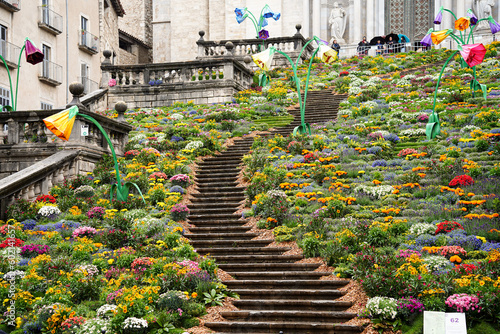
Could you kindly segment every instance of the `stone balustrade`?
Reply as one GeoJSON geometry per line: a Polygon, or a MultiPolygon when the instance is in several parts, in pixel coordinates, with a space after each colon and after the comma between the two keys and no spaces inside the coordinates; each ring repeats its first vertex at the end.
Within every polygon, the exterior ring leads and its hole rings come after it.
{"type": "MultiPolygon", "coordinates": [[[[301,24],[296,25],[297,33],[289,37],[277,37],[269,38],[264,41],[258,38],[252,39],[210,41],[206,41],[202,38],[205,34],[204,30],[199,32],[200,38],[197,42],[198,48],[198,59],[204,60],[216,57],[231,55],[237,60],[242,61],[245,56],[250,56],[261,51],[266,49],[271,46],[275,47],[278,50],[288,54],[294,62],[298,58],[301,50],[307,41],[300,33],[301,24]],[[226,46],[230,42],[230,49],[228,50],[226,46]]],[[[290,65],[286,58],[280,54],[276,54],[273,60],[273,66],[288,66],[290,65]]],[[[309,59],[314,51],[314,46],[309,44],[302,55],[301,60],[309,59]]],[[[256,70],[257,66],[252,63],[252,69],[256,70]]]]}
{"type": "Polygon", "coordinates": [[[71,178],[77,175],[81,167],[80,165],[84,162],[78,150],[64,150],[53,154],[53,155],[3,179],[0,183],[0,219],[5,220],[7,208],[17,199],[34,200],[38,195],[47,194],[52,187],[54,185],[63,183],[65,179],[71,178]]]}
{"type": "MultiPolygon", "coordinates": [[[[130,108],[147,107],[157,107],[170,105],[176,102],[185,102],[192,101],[197,104],[220,103],[231,101],[233,94],[241,90],[248,89],[253,81],[253,72],[243,63],[235,60],[233,56],[225,56],[208,59],[182,62],[116,66],[111,65],[108,59],[101,64],[102,74],[101,88],[109,87],[108,94],[108,108],[118,101],[125,101],[130,108]],[[109,85],[112,78],[116,81],[116,85],[109,85]]],[[[104,56],[109,54],[105,51],[104,56]]]]}

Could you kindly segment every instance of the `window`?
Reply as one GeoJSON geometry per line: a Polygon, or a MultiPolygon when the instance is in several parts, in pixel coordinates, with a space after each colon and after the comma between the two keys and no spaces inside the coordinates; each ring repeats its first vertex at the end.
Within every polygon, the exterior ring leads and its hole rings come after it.
{"type": "Polygon", "coordinates": [[[53,109],[53,105],[49,104],[50,103],[41,102],[41,110],[49,110],[53,109]]]}
{"type": "Polygon", "coordinates": [[[4,58],[8,58],[7,51],[7,27],[4,26],[0,24],[0,56],[1,54],[4,58]]]}
{"type": "Polygon", "coordinates": [[[2,87],[0,87],[0,105],[2,106],[6,106],[11,104],[10,99],[10,90],[2,87]]]}
{"type": "Polygon", "coordinates": [[[42,16],[42,22],[45,24],[50,25],[49,5],[49,0],[42,0],[42,5],[43,9],[42,16]]]}
{"type": "Polygon", "coordinates": [[[81,24],[82,36],[82,40],[81,44],[85,46],[89,46],[89,43],[87,43],[87,39],[88,39],[91,37],[86,35],[88,35],[88,19],[82,16],[81,17],[81,24]]]}
{"type": "Polygon", "coordinates": [[[85,63],[81,63],[81,83],[83,84],[84,88],[84,94],[90,93],[89,92],[89,84],[90,86],[89,78],[89,74],[90,70],[89,69],[89,65],[85,63]]]}
{"type": "Polygon", "coordinates": [[[124,50],[130,53],[132,53],[132,45],[129,43],[121,39],[119,41],[119,47],[124,50]]]}
{"type": "Polygon", "coordinates": [[[43,71],[42,73],[43,77],[48,78],[50,78],[50,68],[51,52],[51,48],[48,46],[44,44],[42,44],[42,53],[44,54],[43,65],[43,71]]]}

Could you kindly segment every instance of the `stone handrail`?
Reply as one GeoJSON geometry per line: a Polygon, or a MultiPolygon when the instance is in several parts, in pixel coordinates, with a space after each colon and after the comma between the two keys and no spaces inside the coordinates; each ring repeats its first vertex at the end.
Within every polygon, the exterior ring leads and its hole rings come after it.
{"type": "Polygon", "coordinates": [[[53,185],[62,183],[66,179],[76,176],[79,170],[78,166],[79,162],[77,158],[81,152],[74,150],[65,150],[56,153],[45,159],[1,180],[0,185],[0,219],[6,220],[6,211],[8,206],[13,203],[15,199],[19,199],[34,200],[38,195],[47,194],[53,185]]]}
{"type": "MultiPolygon", "coordinates": [[[[56,137],[53,133],[48,130],[43,122],[43,119],[56,113],[63,109],[53,109],[51,110],[21,111],[0,113],[0,149],[5,148],[1,146],[9,145],[9,147],[34,143],[53,143],[57,147],[62,147],[66,148],[80,145],[100,151],[108,151],[107,143],[98,129],[92,124],[78,117],[75,121],[69,142],[64,142],[56,137]],[[82,125],[89,125],[89,131],[88,136],[82,136],[80,130],[82,125]]],[[[106,131],[110,137],[117,154],[123,154],[124,147],[128,140],[128,132],[133,128],[126,123],[119,122],[98,114],[91,112],[83,112],[96,119],[106,131]]]]}
{"type": "Polygon", "coordinates": [[[204,82],[210,82],[212,83],[223,80],[233,80],[238,82],[245,88],[250,87],[253,79],[253,75],[250,69],[244,64],[237,61],[231,56],[227,57],[218,57],[204,60],[200,60],[180,62],[132,65],[110,65],[105,62],[101,65],[102,75],[101,87],[107,87],[109,83],[110,79],[115,79],[118,86],[173,86],[191,83],[204,82]]]}

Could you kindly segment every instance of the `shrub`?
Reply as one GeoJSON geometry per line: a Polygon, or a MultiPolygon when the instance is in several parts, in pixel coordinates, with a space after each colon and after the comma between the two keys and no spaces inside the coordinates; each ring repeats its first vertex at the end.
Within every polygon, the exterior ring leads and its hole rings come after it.
{"type": "Polygon", "coordinates": [[[475,183],[471,176],[467,175],[459,175],[454,178],[449,182],[449,186],[451,187],[459,185],[460,186],[465,186],[472,185],[475,183]]]}
{"type": "Polygon", "coordinates": [[[189,211],[188,207],[182,204],[176,204],[171,208],[170,213],[171,218],[175,221],[178,221],[185,220],[188,215],[189,215],[189,211]]]}

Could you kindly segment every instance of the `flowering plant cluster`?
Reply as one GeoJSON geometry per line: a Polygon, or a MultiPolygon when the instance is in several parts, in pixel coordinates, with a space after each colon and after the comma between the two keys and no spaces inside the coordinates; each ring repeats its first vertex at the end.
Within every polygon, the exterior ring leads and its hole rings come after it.
{"type": "Polygon", "coordinates": [[[454,311],[462,313],[468,311],[475,311],[479,313],[482,308],[479,304],[479,298],[474,295],[470,295],[463,293],[461,294],[454,294],[448,297],[445,302],[448,307],[454,311]]]}
{"type": "Polygon", "coordinates": [[[452,231],[456,229],[459,229],[464,230],[463,226],[455,221],[444,221],[437,224],[437,228],[435,232],[435,234],[442,233],[447,233],[452,231]]]}
{"type": "Polygon", "coordinates": [[[50,246],[46,245],[32,244],[25,244],[25,245],[21,247],[21,256],[28,258],[33,258],[37,256],[42,254],[46,254],[49,250],[50,246]]]}
{"type": "Polygon", "coordinates": [[[464,186],[473,185],[474,183],[474,181],[472,177],[468,175],[461,175],[457,176],[450,181],[449,185],[450,187],[457,186],[464,186]]]}

